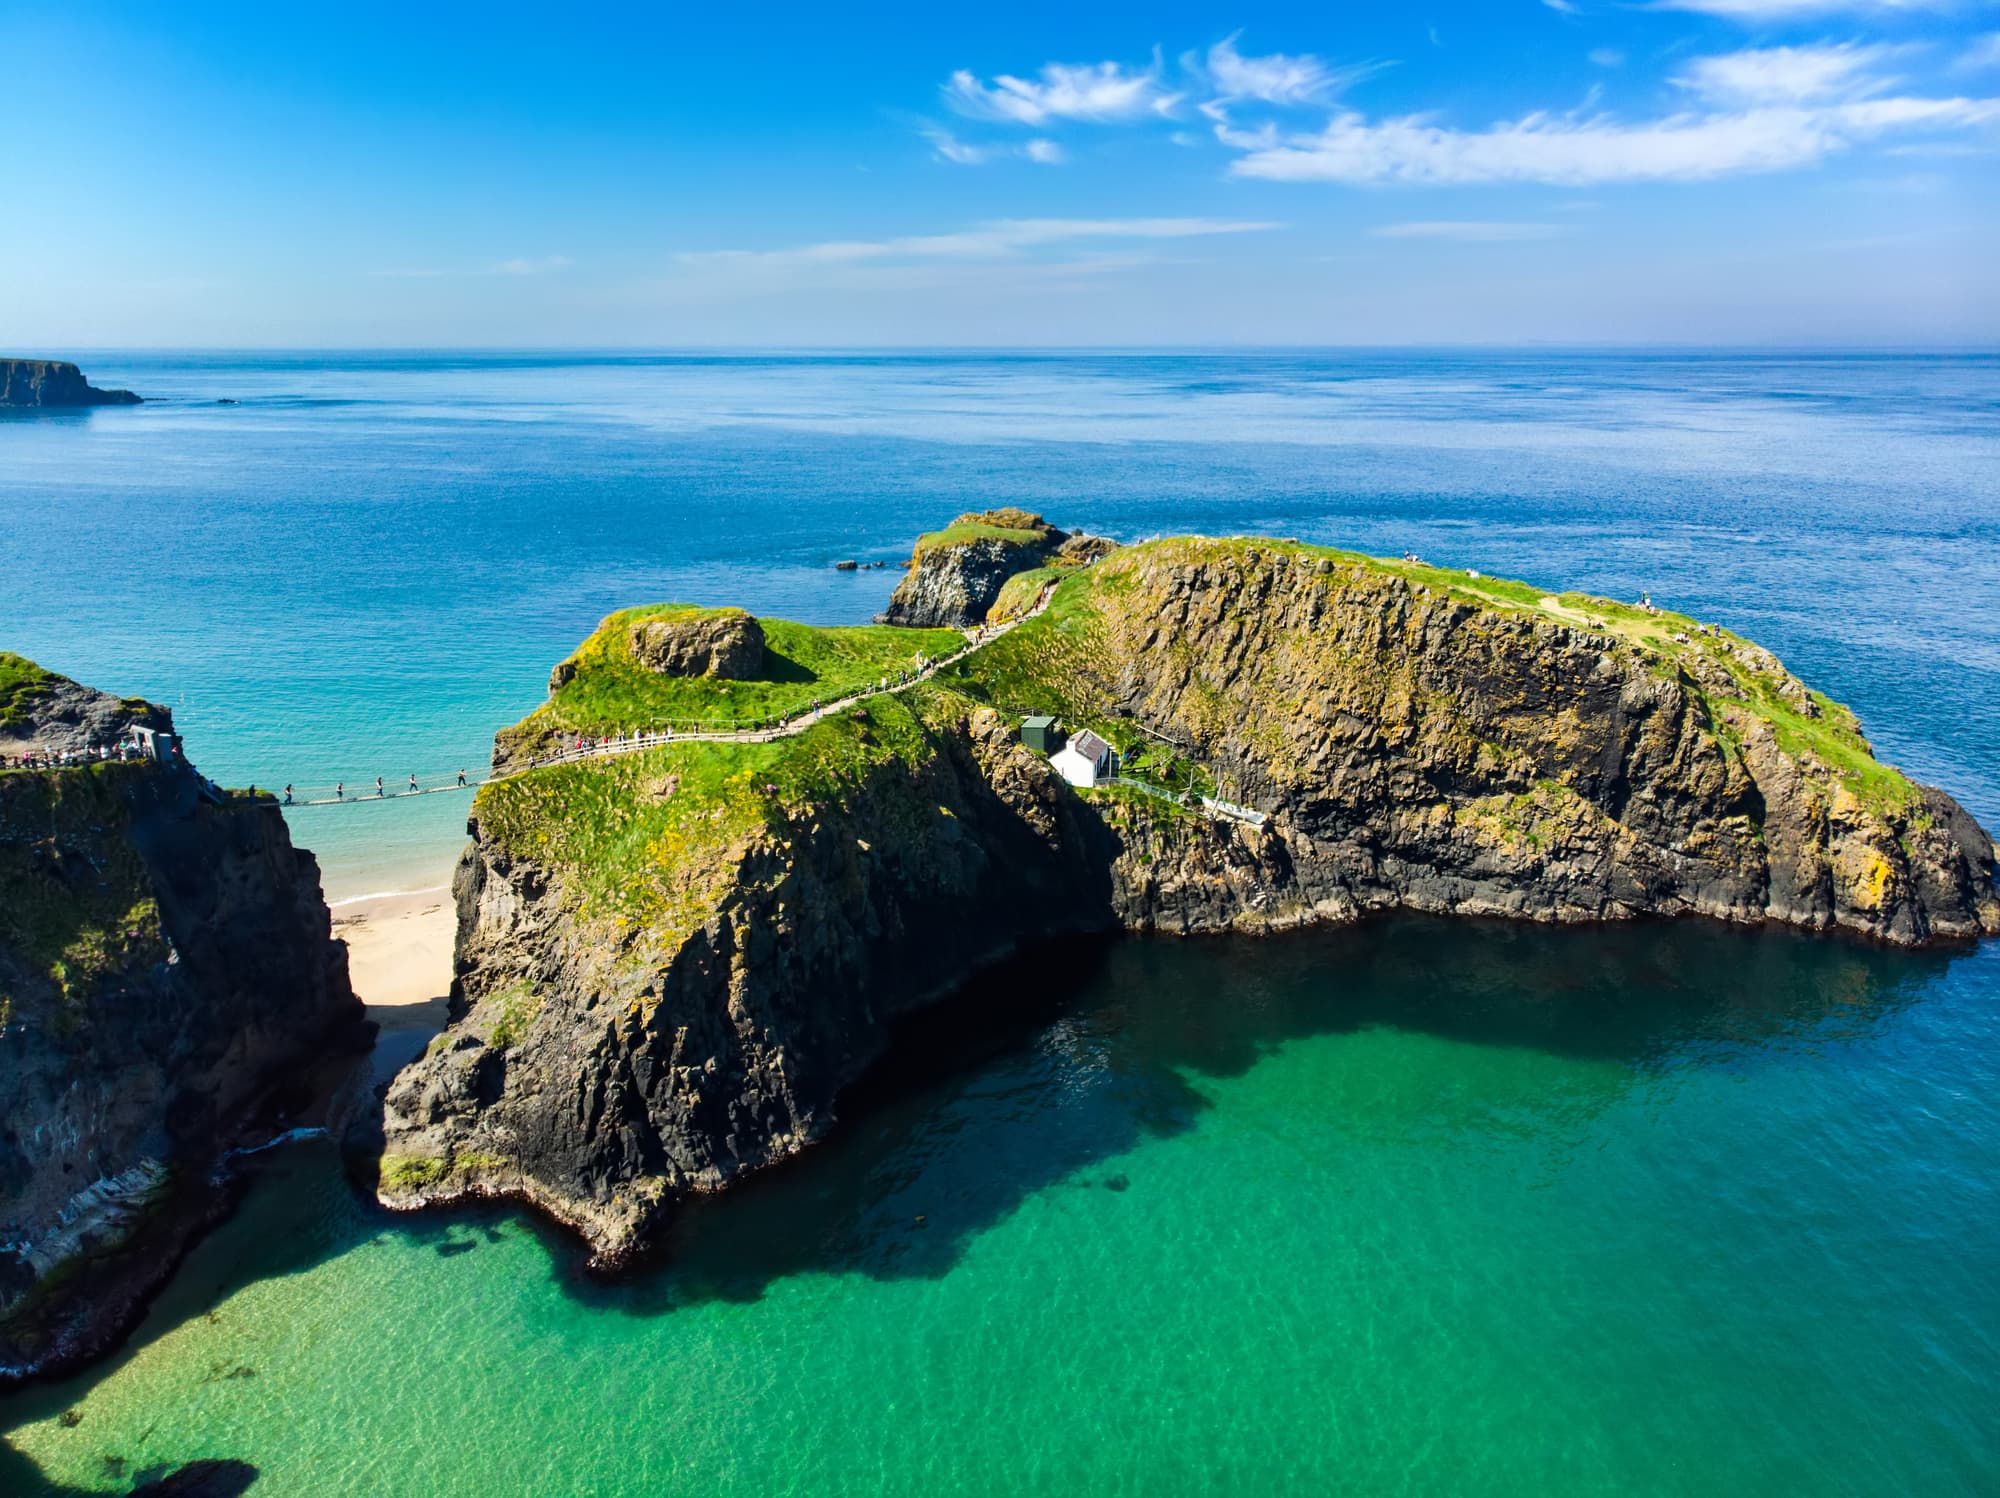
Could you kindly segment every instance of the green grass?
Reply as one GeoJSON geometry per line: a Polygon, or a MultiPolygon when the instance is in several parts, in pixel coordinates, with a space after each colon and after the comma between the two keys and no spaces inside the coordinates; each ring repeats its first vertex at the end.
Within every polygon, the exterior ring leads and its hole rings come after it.
{"type": "Polygon", "coordinates": [[[529,979],[522,979],[498,995],[499,1013],[488,1039],[488,1044],[495,1049],[508,1049],[524,1037],[543,1008],[544,998],[529,979]]]}
{"type": "MultiPolygon", "coordinates": [[[[1731,742],[1724,711],[1761,717],[1787,753],[1816,760],[1872,810],[1907,809],[1917,792],[1903,776],[1874,760],[1850,712],[1817,696],[1815,718],[1779,694],[1787,679],[1733,634],[1700,635],[1692,619],[1526,584],[1284,541],[1179,539],[1128,549],[1097,565],[1060,576],[1050,608],[904,696],[881,696],[795,736],[764,744],[677,744],[642,753],[535,771],[481,788],[476,805],[485,832],[522,857],[569,870],[585,914],[610,923],[610,934],[639,927],[667,940],[705,922],[762,830],[845,803],[869,786],[905,785],[932,750],[934,727],[982,703],[1012,717],[1053,713],[1071,729],[1090,727],[1119,749],[1127,774],[1171,790],[1217,793],[1194,747],[1160,742],[1120,716],[1111,689],[1114,642],[1154,605],[1138,579],[1163,548],[1176,560],[1200,562],[1257,552],[1325,562],[1332,587],[1393,578],[1484,610],[1560,622],[1601,636],[1606,650],[1670,674],[1708,704],[1719,741],[1731,742]],[[1725,670],[1740,698],[1704,689],[1687,670],[1725,670]]],[[[921,649],[938,655],[957,646],[953,632],[871,628],[835,630],[764,621],[773,663],[765,681],[732,684],[659,678],[631,661],[625,638],[633,621],[672,614],[666,607],[614,615],[576,655],[580,673],[538,717],[585,731],[635,725],[662,716],[772,715],[901,667],[921,649]]],[[[1261,718],[1288,721],[1299,705],[1276,700],[1248,715],[1237,697],[1204,685],[1197,672],[1182,707],[1197,736],[1259,733],[1261,718]]],[[[1543,787],[1535,800],[1481,808],[1497,826],[1534,847],[1562,803],[1543,787]]],[[[1399,689],[1400,711],[1452,724],[1456,702],[1399,689]]],[[[888,816],[936,817],[938,808],[897,809],[907,797],[877,794],[888,816]]],[[[1055,570],[1042,569],[1022,584],[1029,597],[1055,570]]]]}
{"type": "Polygon", "coordinates": [[[45,670],[26,658],[10,652],[0,651],[0,727],[10,727],[24,719],[32,702],[41,695],[47,684],[60,678],[45,670]]]}
{"type": "Polygon", "coordinates": [[[1017,545],[1043,545],[1047,538],[1043,532],[1032,529],[1011,527],[983,522],[959,522],[936,532],[927,533],[919,538],[914,547],[915,555],[940,547],[964,544],[980,540],[994,540],[1017,545]]]}
{"type": "Polygon", "coordinates": [[[986,617],[989,622],[998,622],[1024,612],[1032,606],[1044,586],[1078,570],[1078,564],[1058,562],[1017,573],[1007,579],[986,617]]]}
{"type": "Polygon", "coordinates": [[[645,621],[694,619],[726,612],[668,604],[629,609],[609,616],[571,656],[577,673],[511,733],[530,746],[565,732],[595,733],[695,722],[719,726],[775,719],[874,685],[883,677],[914,668],[920,656],[944,656],[963,645],[963,636],[953,630],[915,630],[884,626],[825,628],[774,619],[761,621],[767,646],[764,666],[755,679],[730,681],[704,677],[671,677],[654,672],[633,657],[630,642],[631,627],[645,621]]]}
{"type": "Polygon", "coordinates": [[[856,796],[871,775],[891,765],[917,763],[928,756],[934,732],[923,714],[963,711],[926,685],[895,696],[879,695],[790,737],[766,743],[683,743],[632,754],[536,770],[480,787],[474,806],[484,832],[517,856],[568,869],[585,918],[603,919],[619,931],[641,926],[661,938],[681,936],[703,923],[734,878],[738,855],[761,828],[796,817],[812,820],[822,807],[856,796]]]}
{"type": "MultiPolygon", "coordinates": [[[[28,772],[0,778],[0,942],[28,972],[47,979],[61,1005],[50,1021],[68,1029],[86,1017],[80,1008],[103,980],[119,971],[165,959],[166,948],[158,910],[143,862],[125,834],[124,779],[144,772],[142,767],[100,763],[60,771],[28,772]]],[[[25,995],[9,994],[0,997],[19,1010],[25,995]]]]}
{"type": "MultiPolygon", "coordinates": [[[[1128,549],[1060,583],[1048,614],[1026,624],[946,673],[966,693],[1013,714],[1054,713],[1072,726],[1092,727],[1123,753],[1135,747],[1133,733],[1122,729],[1092,667],[1110,651],[1102,620],[1120,608],[1148,554],[1171,548],[1193,560],[1247,559],[1246,554],[1301,556],[1331,564],[1334,573],[1397,579],[1467,605],[1507,615],[1526,615],[1605,635],[1610,648],[1625,647],[1704,701],[1722,743],[1732,738],[1722,714],[1731,709],[1766,721],[1786,754],[1818,760],[1866,808],[1888,814],[1906,812],[1920,795],[1908,778],[1875,758],[1850,710],[1813,692],[1819,715],[1809,716],[1779,693],[1784,677],[1736,654],[1758,648],[1727,630],[1706,636],[1689,616],[1503,578],[1288,541],[1242,538],[1177,538],[1128,549]],[[1742,699],[1706,690],[1690,673],[1698,655],[1729,673],[1742,699]]],[[[1237,713],[1232,704],[1193,702],[1189,706],[1224,723],[1237,713]]]]}

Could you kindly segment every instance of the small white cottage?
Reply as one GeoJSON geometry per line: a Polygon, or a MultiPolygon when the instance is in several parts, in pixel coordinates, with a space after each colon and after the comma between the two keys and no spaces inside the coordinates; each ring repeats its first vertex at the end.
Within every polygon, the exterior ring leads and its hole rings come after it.
{"type": "Polygon", "coordinates": [[[1113,770],[1113,753],[1108,744],[1092,732],[1084,730],[1071,737],[1062,749],[1050,756],[1050,764],[1073,786],[1088,788],[1109,777],[1113,770]]]}

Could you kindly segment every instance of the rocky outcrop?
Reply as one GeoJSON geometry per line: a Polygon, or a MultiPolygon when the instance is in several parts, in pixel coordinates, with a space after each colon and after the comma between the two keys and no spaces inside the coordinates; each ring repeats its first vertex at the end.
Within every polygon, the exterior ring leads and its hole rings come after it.
{"type": "Polygon", "coordinates": [[[1875,764],[1845,708],[1792,690],[1782,666],[1730,637],[1597,601],[1544,599],[1289,544],[1183,541],[1128,548],[1067,581],[1058,608],[995,641],[936,682],[818,725],[734,776],[703,746],[530,775],[482,790],[456,885],[460,920],[453,1025],[390,1090],[380,1197],[400,1208],[488,1193],[524,1198],[582,1232],[606,1261],[633,1251],[677,1198],[720,1188],[824,1134],[840,1093],[878,1053],[895,1015],[950,994],[970,972],[1029,941],[1097,930],[1267,931],[1396,907],[1567,922],[1689,915],[1833,928],[1906,945],[2000,931],[1992,842],[1953,801],[1875,764]],[[1223,820],[1141,787],[1074,792],[1011,729],[1025,711],[1053,711],[1172,764],[1170,779],[1201,778],[1263,819],[1223,820]],[[612,871],[600,863],[612,845],[646,852],[612,871]]]}
{"type": "Polygon", "coordinates": [[[17,756],[29,751],[53,755],[82,753],[124,741],[135,727],[169,732],[172,723],[166,710],[140,698],[118,698],[42,669],[18,655],[0,651],[0,756],[17,756]]]}
{"type": "Polygon", "coordinates": [[[143,398],[129,390],[102,389],[91,386],[75,363],[50,360],[13,358],[0,360],[0,408],[70,407],[138,404],[143,398]]]}
{"type": "Polygon", "coordinates": [[[741,610],[723,609],[705,612],[693,618],[644,620],[631,626],[630,640],[633,657],[650,670],[669,676],[703,676],[728,680],[755,679],[763,670],[765,654],[764,632],[757,618],[741,610]]]}
{"type": "Polygon", "coordinates": [[[1010,577],[1055,563],[1071,568],[1093,562],[1117,546],[1106,538],[1061,532],[1038,514],[1007,507],[961,515],[947,529],[920,538],[905,577],[898,585],[879,621],[903,626],[964,628],[983,623],[1010,577]]]}
{"type": "MultiPolygon", "coordinates": [[[[313,856],[292,846],[281,813],[269,797],[220,796],[185,767],[98,762],[69,769],[0,772],[0,1244],[0,1380],[66,1366],[105,1348],[172,1267],[180,1248],[221,1206],[214,1175],[227,1150],[282,1128],[286,1095],[320,1059],[365,1045],[367,1030],[348,984],[344,946],[333,939],[313,856]]],[[[67,683],[47,700],[64,710],[85,690],[67,683]]],[[[142,704],[147,721],[167,727],[166,710],[142,704]]]]}

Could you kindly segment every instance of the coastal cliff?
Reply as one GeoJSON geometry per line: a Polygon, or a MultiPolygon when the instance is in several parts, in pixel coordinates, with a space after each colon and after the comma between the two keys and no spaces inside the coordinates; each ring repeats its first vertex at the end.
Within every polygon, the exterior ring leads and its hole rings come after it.
{"type": "MultiPolygon", "coordinates": [[[[182,763],[94,760],[58,768],[0,769],[0,1260],[0,1381],[61,1368],[96,1354],[125,1328],[194,1234],[221,1209],[216,1170],[228,1150],[282,1129],[288,1094],[321,1059],[365,1047],[368,1032],[348,983],[344,945],[333,939],[313,856],[292,846],[282,815],[269,797],[217,792],[182,763]]],[[[0,654],[0,745],[15,764],[28,746],[42,759],[114,742],[133,726],[170,730],[166,709],[93,691],[0,654]]]]}
{"type": "Polygon", "coordinates": [[[141,404],[143,398],[129,390],[91,387],[77,365],[68,362],[42,359],[0,358],[0,408],[72,407],[141,404]]]}
{"type": "MultiPolygon", "coordinates": [[[[1395,908],[1569,922],[1688,916],[1833,929],[1906,946],[2000,931],[1992,842],[1954,801],[1877,763],[1849,712],[1806,688],[1765,650],[1691,618],[1286,542],[1183,539],[1127,547],[1062,579],[1048,608],[935,675],[766,743],[686,743],[529,772],[481,788],[454,888],[460,912],[452,1024],[390,1089],[379,1196],[399,1208],[488,1194],[520,1197],[581,1231],[605,1263],[634,1252],[670,1205],[797,1151],[831,1127],[836,1099],[880,1051],[896,1015],[948,996],[970,972],[1038,939],[1090,931],[1264,932],[1395,908]],[[1014,725],[1031,712],[1095,730],[1121,752],[1123,779],[1079,792],[1018,741],[1014,725]]],[[[639,633],[617,615],[584,648],[544,716],[587,732],[594,701],[630,713],[639,633]]],[[[863,631],[824,630],[818,659],[839,659],[863,631]]]]}
{"type": "Polygon", "coordinates": [[[1066,534],[1035,513],[1005,507],[960,515],[946,529],[918,538],[905,578],[900,581],[878,622],[909,627],[965,628],[980,624],[994,610],[1009,579],[1033,571],[1044,581],[1088,564],[1116,548],[1107,538],[1066,534]]]}

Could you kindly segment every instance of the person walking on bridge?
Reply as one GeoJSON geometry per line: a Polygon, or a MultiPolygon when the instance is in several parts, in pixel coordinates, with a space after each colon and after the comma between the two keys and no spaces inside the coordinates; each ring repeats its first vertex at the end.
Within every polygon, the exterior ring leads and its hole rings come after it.
{"type": "Polygon", "coordinates": [[[344,782],[338,782],[336,785],[336,800],[344,800],[344,782]]]}
{"type": "Polygon", "coordinates": [[[419,792],[417,777],[413,773],[409,775],[408,786],[409,793],[414,794],[419,792]]]}
{"type": "Polygon", "coordinates": [[[457,784],[459,788],[464,788],[467,782],[465,769],[462,766],[457,773],[457,784]]]}
{"type": "Polygon", "coordinates": [[[291,784],[287,783],[284,788],[284,793],[283,798],[284,804],[289,805],[293,804],[293,788],[291,784]]]}
{"type": "Polygon", "coordinates": [[[384,798],[385,794],[383,782],[383,778],[379,775],[375,781],[377,796],[378,799],[384,798]]]}

